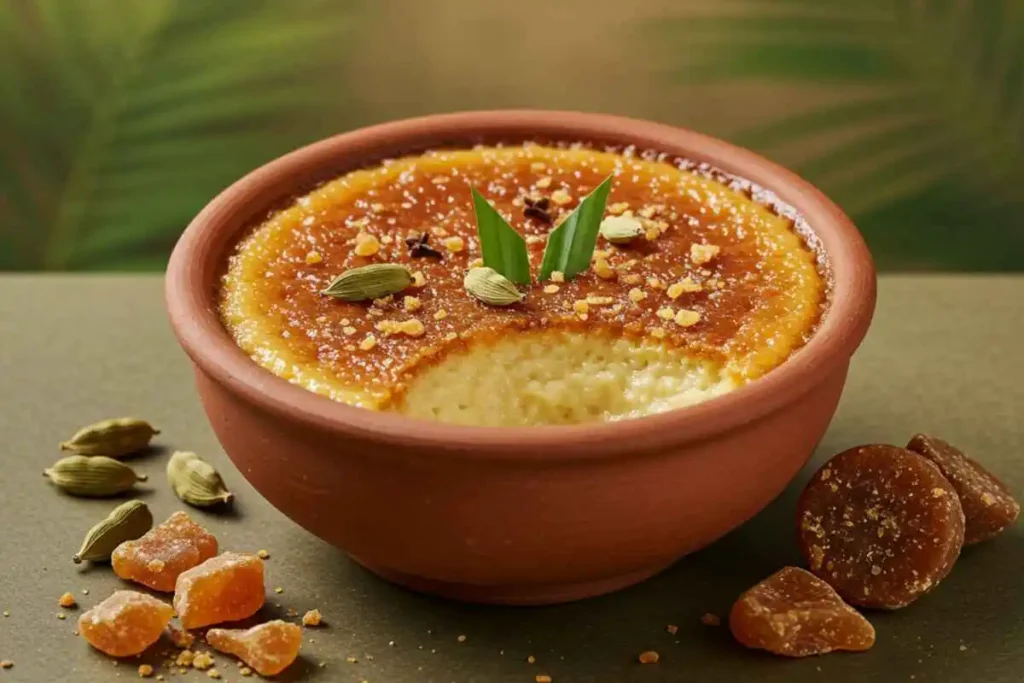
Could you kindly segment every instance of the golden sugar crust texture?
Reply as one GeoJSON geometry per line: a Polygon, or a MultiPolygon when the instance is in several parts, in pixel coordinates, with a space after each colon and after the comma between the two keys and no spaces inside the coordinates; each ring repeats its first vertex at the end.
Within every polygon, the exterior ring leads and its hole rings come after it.
{"type": "Polygon", "coordinates": [[[702,401],[729,391],[774,369],[810,338],[826,304],[829,286],[819,256],[787,215],[760,201],[753,191],[680,160],[579,146],[528,145],[433,151],[346,173],[271,215],[239,244],[222,281],[221,314],[239,346],[269,371],[311,391],[352,405],[462,424],[495,425],[562,424],[643,416],[702,401]],[[482,263],[470,188],[476,187],[526,240],[535,282],[522,288],[524,301],[507,307],[487,306],[467,294],[462,280],[469,269],[482,263]],[[548,234],[607,176],[614,176],[604,220],[643,233],[625,245],[599,238],[590,269],[569,280],[536,281],[548,234]],[[321,294],[336,276],[352,268],[379,263],[403,264],[415,278],[403,292],[370,302],[348,302],[321,294]]]}

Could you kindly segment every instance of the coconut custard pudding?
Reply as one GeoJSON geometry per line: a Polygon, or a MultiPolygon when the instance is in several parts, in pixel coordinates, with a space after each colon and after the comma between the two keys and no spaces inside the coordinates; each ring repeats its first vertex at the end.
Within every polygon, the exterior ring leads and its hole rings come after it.
{"type": "Polygon", "coordinates": [[[808,340],[827,304],[827,270],[807,231],[745,182],[682,160],[624,149],[528,144],[429,152],[354,171],[325,184],[256,225],[235,251],[222,282],[221,316],[240,347],[267,370],[313,392],[360,407],[452,423],[499,426],[548,425],[639,417],[697,403],[730,391],[774,369],[808,340]]]}

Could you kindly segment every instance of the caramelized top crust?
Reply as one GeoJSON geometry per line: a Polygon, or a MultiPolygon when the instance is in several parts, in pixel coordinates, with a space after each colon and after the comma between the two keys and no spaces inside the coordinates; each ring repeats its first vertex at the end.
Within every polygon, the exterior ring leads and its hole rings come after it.
{"type": "Polygon", "coordinates": [[[794,230],[791,220],[716,180],[676,163],[578,146],[563,148],[526,145],[437,151],[391,161],[374,168],[352,172],[322,186],[264,221],[239,245],[222,283],[222,315],[241,347],[272,372],[339,400],[375,408],[397,400],[418,370],[469,344],[485,343],[519,330],[559,329],[647,340],[718,363],[742,382],[768,372],[808,339],[823,310],[827,288],[814,253],[794,230]],[[502,308],[485,306],[465,293],[463,277],[481,258],[470,188],[475,186],[526,239],[535,280],[549,232],[608,175],[614,176],[605,216],[627,216],[639,222],[646,234],[623,246],[599,238],[592,268],[569,281],[532,282],[522,303],[502,308]],[[373,263],[401,263],[414,273],[415,283],[399,294],[372,302],[348,303],[319,293],[341,272],[373,263]],[[412,240],[425,234],[430,252],[412,240]]]}

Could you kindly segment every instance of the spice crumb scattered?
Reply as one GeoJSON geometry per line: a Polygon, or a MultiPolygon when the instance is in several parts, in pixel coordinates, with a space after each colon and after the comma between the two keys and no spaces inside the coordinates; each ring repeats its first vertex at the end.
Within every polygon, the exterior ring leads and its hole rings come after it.
{"type": "Polygon", "coordinates": [[[270,555],[268,551],[264,549],[261,549],[257,551],[257,556],[261,559],[265,560],[270,558],[270,555]]]}
{"type": "Polygon", "coordinates": [[[318,666],[321,668],[325,668],[327,665],[327,663],[323,661],[322,661],[318,663],[318,666]]]}
{"type": "Polygon", "coordinates": [[[719,615],[712,613],[707,613],[702,616],[700,620],[702,624],[709,626],[721,626],[721,619],[719,615]]]}
{"type": "Polygon", "coordinates": [[[653,664],[658,662],[660,658],[659,654],[655,651],[646,651],[639,654],[638,659],[641,664],[653,664]]]}
{"type": "Polygon", "coordinates": [[[274,590],[275,593],[279,594],[283,593],[283,588],[281,587],[275,587],[274,590]]]}
{"type": "Polygon", "coordinates": [[[239,669],[239,674],[244,677],[246,677],[251,676],[252,672],[252,670],[248,667],[243,667],[239,669]]]}
{"type": "Polygon", "coordinates": [[[180,667],[187,667],[192,665],[194,656],[194,653],[187,649],[179,653],[178,654],[175,660],[175,664],[180,667]]]}
{"type": "Polygon", "coordinates": [[[389,647],[394,647],[395,645],[395,641],[391,640],[393,641],[389,641],[388,644],[389,647]]]}
{"type": "Polygon", "coordinates": [[[346,662],[351,663],[349,664],[354,664],[358,662],[357,658],[353,656],[348,656],[350,657],[346,657],[346,662]]]}
{"type": "Polygon", "coordinates": [[[964,644],[960,644],[959,646],[959,650],[962,652],[967,650],[968,649],[966,645],[964,644]]]}
{"type": "Polygon", "coordinates": [[[14,662],[10,660],[0,660],[0,668],[5,669],[9,669],[14,666],[14,662]]]}
{"type": "Polygon", "coordinates": [[[540,674],[535,677],[535,683],[552,683],[552,677],[548,675],[540,674]]]}
{"type": "Polygon", "coordinates": [[[89,595],[90,590],[86,588],[81,591],[83,595],[89,595]]]}
{"type": "Polygon", "coordinates": [[[315,627],[320,625],[322,620],[322,615],[318,609],[312,609],[305,613],[302,618],[302,625],[309,627],[315,627]]]}
{"type": "Polygon", "coordinates": [[[214,658],[207,652],[198,652],[193,655],[192,664],[193,668],[201,670],[209,669],[211,667],[215,664],[214,658]]]}
{"type": "Polygon", "coordinates": [[[533,664],[536,662],[536,658],[532,655],[529,655],[526,660],[529,664],[533,664]]]}
{"type": "Polygon", "coordinates": [[[147,678],[152,676],[154,672],[152,666],[147,664],[143,664],[138,667],[138,674],[140,677],[147,678]]]}
{"type": "Polygon", "coordinates": [[[4,610],[3,613],[2,613],[5,618],[10,616],[10,614],[8,610],[4,610]]]}
{"type": "Polygon", "coordinates": [[[462,643],[466,641],[467,637],[464,635],[460,635],[457,637],[457,641],[460,643],[462,643]]]}
{"type": "Polygon", "coordinates": [[[670,634],[675,635],[678,631],[678,626],[674,624],[668,624],[666,627],[666,631],[670,634]]]}
{"type": "Polygon", "coordinates": [[[62,613],[57,613],[57,615],[56,615],[59,620],[65,620],[66,618],[66,614],[62,613]]]}
{"type": "Polygon", "coordinates": [[[58,601],[60,606],[66,608],[72,608],[78,605],[75,597],[71,592],[66,592],[62,594],[58,601]]]}
{"type": "Polygon", "coordinates": [[[164,681],[165,679],[165,677],[161,674],[159,674],[155,677],[157,681],[164,681]]]}
{"type": "Polygon", "coordinates": [[[207,672],[207,676],[212,679],[220,679],[221,675],[217,669],[211,669],[207,672]]]}

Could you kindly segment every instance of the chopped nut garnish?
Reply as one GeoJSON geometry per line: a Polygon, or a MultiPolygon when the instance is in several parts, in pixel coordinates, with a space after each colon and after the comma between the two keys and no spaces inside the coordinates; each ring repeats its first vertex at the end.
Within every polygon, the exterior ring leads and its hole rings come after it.
{"type": "Polygon", "coordinates": [[[357,332],[356,328],[351,326],[347,326],[342,328],[342,332],[347,336],[352,336],[357,332]]]}
{"type": "Polygon", "coordinates": [[[530,167],[531,171],[538,173],[540,172],[544,172],[546,168],[545,162],[540,161],[536,161],[531,163],[530,167]]]}
{"type": "Polygon", "coordinates": [[[412,274],[413,280],[413,286],[418,287],[423,287],[426,281],[424,274],[420,271],[417,271],[412,274]]]}
{"type": "Polygon", "coordinates": [[[649,225],[645,227],[645,231],[644,236],[647,241],[653,241],[657,239],[663,233],[657,226],[649,225]]]}
{"type": "Polygon", "coordinates": [[[701,316],[698,312],[686,309],[680,309],[675,315],[675,323],[682,327],[689,327],[695,325],[701,320],[701,316]]]}
{"type": "Polygon", "coordinates": [[[154,671],[151,665],[143,664],[138,667],[138,675],[145,678],[153,675],[154,671]]]}
{"type": "Polygon", "coordinates": [[[66,608],[71,608],[76,606],[77,602],[74,595],[69,592],[65,592],[59,599],[59,606],[66,608]]]}
{"type": "Polygon", "coordinates": [[[192,665],[195,656],[193,652],[187,649],[179,653],[178,654],[175,660],[175,665],[182,667],[187,667],[192,665]]]}
{"type": "Polygon", "coordinates": [[[482,258],[476,258],[467,265],[470,269],[484,266],[484,262],[482,258]]]}
{"type": "Polygon", "coordinates": [[[559,271],[553,271],[550,276],[550,281],[557,283],[563,283],[565,280],[563,272],[559,271]]]}
{"type": "Polygon", "coordinates": [[[440,309],[433,314],[433,319],[438,321],[442,320],[446,318],[448,314],[445,309],[440,309]]]}
{"type": "Polygon", "coordinates": [[[414,311],[420,309],[422,305],[421,301],[419,298],[412,296],[404,296],[403,302],[405,310],[410,311],[414,311]]]}
{"type": "Polygon", "coordinates": [[[642,217],[648,219],[652,218],[658,210],[658,207],[651,205],[646,205],[640,209],[637,213],[642,217]]]}
{"type": "Polygon", "coordinates": [[[632,273],[627,273],[621,277],[624,284],[631,285],[635,285],[640,284],[643,280],[642,276],[638,274],[632,273]]]}
{"type": "Polygon", "coordinates": [[[658,662],[660,658],[659,654],[655,651],[646,651],[641,653],[638,657],[639,662],[642,664],[653,664],[658,662]]]}
{"type": "Polygon", "coordinates": [[[311,251],[306,254],[305,258],[305,262],[310,265],[321,263],[323,259],[322,258],[321,254],[315,251],[311,251]]]}
{"type": "Polygon", "coordinates": [[[658,317],[666,320],[670,320],[674,318],[676,314],[671,308],[662,308],[657,311],[658,317]]]}
{"type": "Polygon", "coordinates": [[[425,328],[423,324],[420,320],[413,318],[400,323],[400,331],[411,337],[421,337],[425,332],[425,328]]]}
{"type": "Polygon", "coordinates": [[[257,551],[257,556],[261,559],[265,559],[263,560],[269,559],[270,555],[268,551],[264,549],[261,549],[257,551]]]}
{"type": "Polygon", "coordinates": [[[720,251],[720,247],[716,245],[700,244],[693,244],[690,248],[690,258],[693,263],[697,265],[705,264],[711,261],[714,257],[718,255],[720,251]]]}
{"type": "Polygon", "coordinates": [[[616,277],[616,271],[610,267],[609,263],[605,258],[600,258],[595,261],[593,268],[596,275],[602,279],[612,279],[616,277]]]}
{"type": "Polygon", "coordinates": [[[563,189],[558,189],[551,194],[551,201],[559,205],[565,205],[570,203],[572,199],[568,192],[563,189]]]}
{"type": "Polygon", "coordinates": [[[635,303],[638,303],[647,297],[646,293],[642,290],[638,288],[634,288],[628,291],[628,296],[631,301],[635,303]]]}
{"type": "Polygon", "coordinates": [[[656,277],[650,277],[647,281],[648,286],[654,289],[658,290],[665,289],[665,285],[663,281],[656,277]]]}
{"type": "Polygon", "coordinates": [[[381,203],[373,203],[370,207],[371,211],[376,212],[380,212],[385,209],[385,205],[381,203]]]}
{"type": "Polygon", "coordinates": [[[587,314],[589,311],[589,306],[586,300],[577,300],[573,303],[572,307],[575,313],[580,316],[587,314]]]}
{"type": "Polygon", "coordinates": [[[535,184],[537,188],[544,189],[548,188],[551,185],[552,179],[549,175],[538,179],[535,184]]]}
{"type": "Polygon", "coordinates": [[[548,294],[552,294],[557,293],[560,289],[559,285],[555,284],[549,284],[544,287],[543,291],[548,294]]]}
{"type": "Polygon", "coordinates": [[[377,341],[374,335],[368,334],[359,344],[359,349],[366,351],[373,349],[377,345],[377,341]]]}
{"type": "Polygon", "coordinates": [[[682,295],[684,293],[692,293],[702,291],[702,286],[688,277],[668,287],[667,293],[670,298],[675,299],[682,295]]]}
{"type": "Polygon", "coordinates": [[[661,327],[655,327],[650,330],[650,335],[655,338],[659,339],[663,339],[667,333],[665,329],[661,327]]]}
{"type": "Polygon", "coordinates": [[[586,299],[586,303],[592,306],[602,306],[614,303],[615,299],[609,296],[601,296],[589,295],[586,299]]]}
{"type": "Polygon", "coordinates": [[[319,626],[322,620],[322,615],[318,609],[312,609],[305,613],[302,618],[302,622],[304,626],[312,627],[319,626]]]}
{"type": "Polygon", "coordinates": [[[545,242],[545,238],[541,236],[537,235],[530,235],[526,237],[526,243],[531,245],[540,243],[545,242]]]}
{"type": "Polygon", "coordinates": [[[702,624],[709,626],[721,626],[721,619],[718,614],[711,613],[707,613],[702,616],[700,620],[702,624]]]}
{"type": "Polygon", "coordinates": [[[629,204],[626,202],[618,202],[612,204],[607,207],[607,212],[612,215],[619,215],[626,211],[629,207],[629,204]]]}
{"type": "Polygon", "coordinates": [[[673,624],[670,624],[666,626],[666,630],[669,634],[674,635],[678,632],[678,626],[673,624]]]}
{"type": "Polygon", "coordinates": [[[374,235],[367,233],[360,233],[356,238],[356,244],[354,250],[355,255],[364,256],[370,256],[378,253],[380,246],[378,239],[374,235]]]}
{"type": "Polygon", "coordinates": [[[448,251],[455,253],[463,251],[465,247],[465,243],[462,237],[455,236],[449,237],[443,240],[444,245],[448,251]]]}

